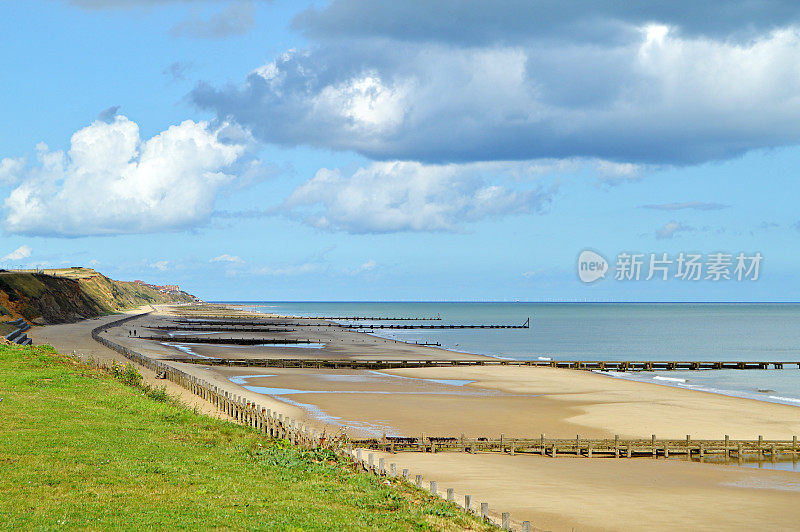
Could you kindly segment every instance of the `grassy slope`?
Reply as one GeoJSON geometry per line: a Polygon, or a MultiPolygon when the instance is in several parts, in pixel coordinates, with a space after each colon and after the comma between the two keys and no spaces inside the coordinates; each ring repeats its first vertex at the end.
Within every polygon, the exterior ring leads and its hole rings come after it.
{"type": "Polygon", "coordinates": [[[483,529],[483,525],[464,516],[452,506],[401,483],[392,488],[373,476],[359,474],[327,452],[292,449],[283,442],[273,442],[246,428],[199,415],[176,404],[154,401],[139,391],[44,347],[0,347],[0,496],[0,521],[4,528],[179,529],[207,528],[305,530],[428,530],[483,529]]]}

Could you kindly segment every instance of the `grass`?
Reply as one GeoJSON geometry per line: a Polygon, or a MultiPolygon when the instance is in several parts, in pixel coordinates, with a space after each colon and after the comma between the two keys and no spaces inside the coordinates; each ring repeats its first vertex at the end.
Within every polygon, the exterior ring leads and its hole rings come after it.
{"type": "Polygon", "coordinates": [[[15,529],[213,529],[298,530],[483,530],[488,528],[449,504],[401,482],[385,480],[356,472],[353,467],[326,450],[311,451],[294,448],[284,441],[269,440],[247,428],[203,416],[140,386],[138,379],[123,367],[115,371],[117,378],[77,363],[46,346],[26,347],[0,346],[0,527],[15,529]]]}

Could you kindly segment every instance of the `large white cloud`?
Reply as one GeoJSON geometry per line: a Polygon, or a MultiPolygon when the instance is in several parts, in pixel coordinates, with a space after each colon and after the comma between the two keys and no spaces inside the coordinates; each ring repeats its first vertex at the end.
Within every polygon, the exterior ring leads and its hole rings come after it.
{"type": "Polygon", "coordinates": [[[797,144],[800,134],[800,27],[788,26],[742,41],[681,34],[680,28],[651,24],[628,28],[622,39],[590,43],[562,40],[473,45],[395,40],[383,37],[326,41],[325,46],[304,51],[290,51],[254,70],[240,86],[217,88],[202,83],[191,93],[200,107],[248,126],[263,141],[287,145],[302,144],[358,152],[372,159],[442,162],[576,157],[651,164],[691,164],[732,157],[754,149],[797,144]]]}
{"type": "Polygon", "coordinates": [[[8,233],[50,236],[71,236],[137,233],[183,229],[206,221],[212,212],[215,198],[220,188],[236,178],[231,169],[246,153],[247,143],[238,132],[226,126],[215,128],[204,122],[185,121],[146,140],[140,138],[138,125],[122,115],[107,123],[99,120],[73,134],[68,152],[51,151],[44,145],[38,145],[38,162],[30,166],[0,163],[0,167],[13,170],[13,179],[20,183],[5,200],[4,227],[8,233]]]}
{"type": "Polygon", "coordinates": [[[405,231],[449,231],[460,230],[464,224],[485,218],[540,211],[550,200],[553,191],[540,189],[521,191],[511,190],[500,185],[486,183],[481,176],[486,171],[496,172],[502,169],[490,164],[460,165],[426,165],[415,162],[375,162],[349,175],[343,175],[339,169],[321,169],[309,180],[296,189],[286,201],[284,207],[290,214],[316,227],[331,230],[341,230],[353,233],[375,233],[405,231]]]}

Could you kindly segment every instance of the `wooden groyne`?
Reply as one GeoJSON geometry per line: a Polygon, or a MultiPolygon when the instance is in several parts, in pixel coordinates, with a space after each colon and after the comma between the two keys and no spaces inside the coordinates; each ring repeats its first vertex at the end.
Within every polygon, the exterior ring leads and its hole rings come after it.
{"type": "MultiPolygon", "coordinates": [[[[774,362],[757,361],[743,362],[715,361],[709,362],[687,361],[672,362],[656,361],[563,361],[476,359],[449,360],[445,359],[315,359],[233,358],[182,358],[174,361],[201,364],[237,366],[260,366],[343,369],[392,369],[397,368],[467,366],[520,366],[549,367],[584,370],[615,371],[692,370],[709,370],[738,369],[743,370],[800,368],[800,361],[784,361],[774,362]]],[[[214,343],[214,339],[204,338],[204,343],[214,343]]],[[[192,343],[185,340],[173,339],[173,341],[192,343]]],[[[286,343],[276,339],[275,343],[286,343]]]]}
{"type": "MultiPolygon", "coordinates": [[[[415,324],[357,324],[317,323],[283,322],[276,319],[266,320],[192,320],[174,319],[174,323],[215,326],[220,325],[251,325],[274,326],[278,325],[289,327],[327,327],[345,329],[355,329],[359,330],[368,329],[526,329],[530,328],[530,318],[520,325],[502,324],[459,324],[437,325],[415,324]]],[[[314,319],[324,320],[319,318],[309,318],[314,319]]]]}
{"type": "Polygon", "coordinates": [[[440,321],[443,319],[439,316],[433,317],[381,317],[359,316],[287,316],[281,316],[281,318],[290,319],[319,320],[340,321],[440,321]]]}
{"type": "Polygon", "coordinates": [[[508,438],[501,434],[499,438],[480,437],[476,438],[459,437],[441,437],[427,436],[423,433],[420,437],[384,437],[380,439],[350,440],[353,446],[391,452],[445,452],[531,454],[551,457],[564,456],[578,456],[590,458],[612,457],[617,458],[684,456],[688,457],[721,456],[727,459],[752,455],[774,457],[789,455],[796,459],[800,452],[796,435],[790,440],[766,440],[761,436],[752,440],[735,440],[726,435],[721,439],[692,439],[690,435],[683,439],[657,439],[655,435],[648,439],[622,439],[618,436],[612,439],[586,439],[578,436],[572,439],[560,439],[546,438],[543,434],[538,438],[508,438]]]}
{"type": "Polygon", "coordinates": [[[274,339],[252,338],[220,338],[198,337],[145,337],[139,336],[139,339],[150,340],[168,343],[214,344],[235,345],[256,345],[285,344],[308,344],[317,343],[316,341],[308,339],[274,339]]]}
{"type": "Polygon", "coordinates": [[[148,326],[145,328],[154,330],[177,331],[210,332],[258,332],[262,333],[275,332],[294,332],[296,329],[276,328],[272,328],[267,326],[261,327],[249,327],[227,326],[204,326],[196,327],[174,326],[148,326]]]}
{"type": "MultiPolygon", "coordinates": [[[[275,315],[274,319],[292,319],[315,320],[327,320],[334,321],[338,320],[345,321],[440,321],[443,319],[439,316],[433,317],[399,317],[377,316],[309,316],[287,315],[275,315]]],[[[205,318],[236,319],[252,319],[252,316],[243,316],[239,317],[234,315],[215,315],[213,316],[205,316],[205,318]]]]}

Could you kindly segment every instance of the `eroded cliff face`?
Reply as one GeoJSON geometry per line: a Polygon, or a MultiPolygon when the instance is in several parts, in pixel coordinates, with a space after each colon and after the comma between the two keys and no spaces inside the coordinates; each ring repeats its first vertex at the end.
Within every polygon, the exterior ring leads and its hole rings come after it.
{"type": "Polygon", "coordinates": [[[11,320],[21,317],[30,322],[39,324],[71,322],[112,312],[152,303],[181,302],[193,301],[193,296],[182,292],[178,294],[166,294],[146,285],[112,280],[93,270],[82,268],[70,268],[49,273],[19,272],[0,272],[0,320],[11,320]]]}

